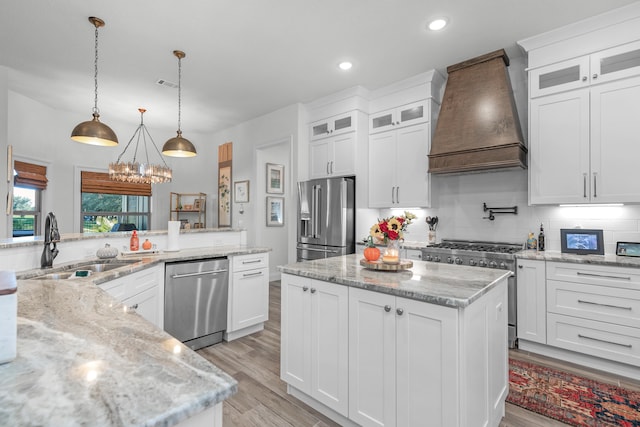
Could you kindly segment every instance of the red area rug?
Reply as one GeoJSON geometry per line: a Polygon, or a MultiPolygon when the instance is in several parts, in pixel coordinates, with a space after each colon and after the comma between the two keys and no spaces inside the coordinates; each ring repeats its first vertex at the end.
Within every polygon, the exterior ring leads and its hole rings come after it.
{"type": "Polygon", "coordinates": [[[640,427],[640,393],[588,379],[565,372],[509,358],[510,367],[509,374],[510,391],[507,398],[508,402],[573,426],[604,427],[620,426],[627,427],[640,427]]]}

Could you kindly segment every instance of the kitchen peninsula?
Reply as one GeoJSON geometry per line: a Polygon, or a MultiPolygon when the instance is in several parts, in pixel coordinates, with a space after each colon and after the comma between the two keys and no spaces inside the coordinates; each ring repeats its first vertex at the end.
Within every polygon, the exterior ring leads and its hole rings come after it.
{"type": "Polygon", "coordinates": [[[507,281],[510,271],[413,261],[412,269],[394,272],[368,270],[360,265],[361,255],[353,255],[296,263],[278,267],[282,273],[281,377],[288,385],[288,392],[343,425],[423,425],[427,419],[435,426],[498,426],[504,413],[504,403],[508,392],[507,339],[507,281]]]}
{"type": "MultiPolygon", "coordinates": [[[[8,421],[12,425],[88,425],[99,426],[154,425],[192,427],[222,425],[222,402],[237,391],[237,382],[230,376],[136,313],[135,309],[101,289],[104,284],[124,280],[126,287],[137,287],[136,279],[126,279],[151,270],[163,271],[163,263],[215,257],[244,257],[268,252],[270,248],[251,248],[240,243],[242,233],[236,230],[216,231],[216,229],[191,234],[191,240],[181,235],[181,251],[126,256],[131,262],[115,269],[63,280],[37,279],[44,271],[33,267],[18,273],[18,355],[16,359],[0,366],[0,419],[8,421]],[[225,245],[215,245],[223,240],[225,245]]],[[[116,242],[126,238],[124,233],[109,233],[109,236],[63,236],[61,251],[77,253],[72,244],[93,248],[103,246],[105,241],[116,242]]],[[[0,254],[5,262],[15,250],[34,251],[33,242],[9,241],[0,244],[0,254]]],[[[54,272],[72,272],[87,261],[77,263],[54,263],[54,272]]],[[[163,232],[146,233],[153,241],[162,242],[163,232]]]]}

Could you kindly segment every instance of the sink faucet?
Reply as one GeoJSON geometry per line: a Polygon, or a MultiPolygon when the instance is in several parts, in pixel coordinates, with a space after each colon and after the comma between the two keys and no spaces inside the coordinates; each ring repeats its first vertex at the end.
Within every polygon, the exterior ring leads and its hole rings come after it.
{"type": "Polygon", "coordinates": [[[46,218],[45,226],[44,245],[43,252],[41,258],[41,268],[48,268],[52,267],[53,261],[59,252],[56,245],[60,240],[60,236],[55,215],[50,211],[46,218]]]}

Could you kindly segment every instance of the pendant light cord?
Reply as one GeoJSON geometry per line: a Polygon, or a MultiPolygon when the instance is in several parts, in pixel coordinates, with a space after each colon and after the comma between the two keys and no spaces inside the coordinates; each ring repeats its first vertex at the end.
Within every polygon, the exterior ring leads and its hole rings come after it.
{"type": "Polygon", "coordinates": [[[95,49],[94,72],[94,107],[93,112],[99,115],[99,111],[97,106],[98,100],[98,25],[95,25],[95,49]]]}
{"type": "Polygon", "coordinates": [[[181,131],[181,61],[182,57],[178,57],[178,75],[179,79],[178,90],[178,132],[180,135],[181,131]]]}

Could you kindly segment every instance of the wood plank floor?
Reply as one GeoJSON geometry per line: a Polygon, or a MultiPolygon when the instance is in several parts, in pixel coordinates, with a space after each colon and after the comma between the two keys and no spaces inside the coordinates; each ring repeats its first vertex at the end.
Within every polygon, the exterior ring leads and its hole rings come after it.
{"type": "MultiPolygon", "coordinates": [[[[279,376],[280,350],[280,281],[270,282],[270,300],[269,319],[263,331],[228,343],[224,342],[198,351],[198,353],[234,377],[239,383],[239,392],[224,403],[224,427],[333,427],[337,424],[293,397],[287,394],[285,383],[281,381],[279,376]]],[[[510,350],[510,357],[531,361],[601,381],[640,390],[640,382],[626,380],[604,373],[585,369],[575,365],[516,350],[510,350]]],[[[520,427],[539,426],[550,427],[567,425],[507,403],[505,416],[499,427],[520,427]]]]}

